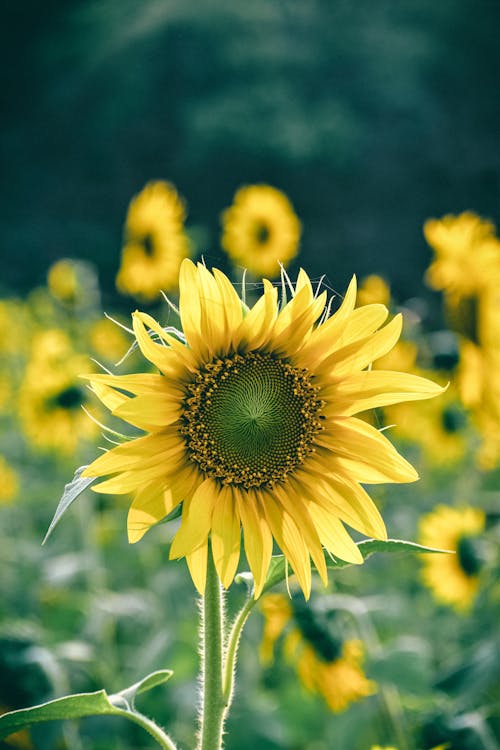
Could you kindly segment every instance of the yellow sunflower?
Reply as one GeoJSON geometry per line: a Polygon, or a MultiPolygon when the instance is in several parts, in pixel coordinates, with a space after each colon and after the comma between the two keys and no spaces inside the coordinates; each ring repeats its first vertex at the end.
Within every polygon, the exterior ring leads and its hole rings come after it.
{"type": "Polygon", "coordinates": [[[312,610],[301,600],[296,597],[289,598],[280,594],[268,594],[262,599],[261,606],[265,619],[263,638],[261,646],[261,658],[266,663],[272,661],[275,641],[286,631],[283,648],[286,660],[293,665],[303,686],[311,693],[321,695],[332,712],[343,712],[350,704],[377,692],[375,683],[367,679],[362,669],[363,647],[359,640],[347,640],[342,642],[330,633],[328,628],[312,610]]]}
{"type": "Polygon", "coordinates": [[[425,546],[437,546],[457,553],[452,555],[422,555],[423,565],[422,578],[438,600],[453,607],[459,611],[466,611],[471,607],[478,590],[482,559],[477,546],[477,539],[485,528],[485,513],[480,509],[469,507],[458,509],[445,506],[438,506],[432,512],[421,519],[419,541],[425,546]]]}
{"type": "Polygon", "coordinates": [[[492,274],[498,276],[500,269],[500,242],[496,236],[494,225],[471,212],[465,212],[457,216],[447,215],[440,219],[429,219],[424,226],[424,236],[435,252],[435,257],[427,272],[427,280],[430,286],[437,290],[443,290],[454,304],[462,297],[474,296],[490,283],[492,274]]]}
{"type": "Polygon", "coordinates": [[[411,482],[418,478],[415,470],[379,431],[354,416],[357,412],[403,400],[423,399],[440,394],[441,387],[416,375],[368,370],[370,363],[391,349],[401,333],[401,315],[382,328],[388,310],[379,304],[355,309],[356,285],[353,279],[338,311],[329,318],[325,292],[316,295],[305,271],[300,272],[290,300],[278,305],[278,290],[266,279],[261,297],[248,310],[225,275],[185,260],[180,271],[180,315],[183,331],[175,335],[163,329],[150,315],[135,312],[132,325],[142,354],[159,369],[160,374],[90,375],[91,387],[110,411],[147,434],[116,447],[96,459],[84,472],[87,477],[115,476],[94,486],[97,492],[134,494],[128,518],[129,540],[134,542],[182,502],[182,522],[170,549],[171,558],[186,557],[196,588],[204,592],[209,537],[217,571],[225,588],[232,583],[240,556],[240,530],[243,526],[245,552],[254,577],[257,597],[262,590],[271,557],[274,538],[290,563],[307,597],[311,589],[311,557],[325,583],[328,577],[322,547],[347,562],[360,563],[364,560],[343,523],[378,539],[387,538],[384,523],[362,483],[411,482]]]}
{"type": "Polygon", "coordinates": [[[221,242],[222,246],[228,254],[233,263],[242,265],[257,276],[268,275],[273,277],[279,275],[281,263],[285,267],[297,255],[301,233],[301,225],[287,196],[277,189],[268,185],[252,185],[240,188],[235,194],[232,206],[224,211],[222,215],[223,232],[221,242]]]}
{"type": "Polygon", "coordinates": [[[156,300],[162,291],[172,291],[177,289],[180,263],[189,253],[189,241],[184,231],[185,205],[172,185],[163,181],[149,182],[139,194],[132,199],[127,214],[124,231],[125,235],[121,263],[116,279],[116,285],[120,292],[134,296],[147,302],[156,300]]]}
{"type": "Polygon", "coordinates": [[[359,305],[378,303],[388,306],[391,300],[391,294],[389,285],[384,278],[376,274],[371,274],[363,279],[358,290],[358,295],[357,300],[359,305]]]}
{"type": "Polygon", "coordinates": [[[90,438],[96,435],[97,431],[96,425],[88,419],[81,407],[87,400],[86,390],[82,385],[79,375],[83,368],[88,366],[88,358],[74,351],[69,338],[63,330],[51,329],[40,333],[34,338],[32,353],[20,388],[18,412],[25,435],[32,444],[40,449],[57,451],[67,454],[74,453],[81,438],[90,438]]]}

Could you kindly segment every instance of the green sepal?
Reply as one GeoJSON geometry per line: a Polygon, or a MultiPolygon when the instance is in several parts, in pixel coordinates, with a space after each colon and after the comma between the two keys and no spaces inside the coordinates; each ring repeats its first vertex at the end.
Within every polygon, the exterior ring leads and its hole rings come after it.
{"type": "Polygon", "coordinates": [[[82,477],[81,475],[87,466],[81,466],[76,470],[72,481],[65,485],[63,494],[59,502],[56,510],[42,543],[44,545],[54,529],[61,519],[64,514],[72,504],[92,483],[96,481],[97,477],[82,477]]]}
{"type": "Polygon", "coordinates": [[[137,723],[137,714],[134,709],[135,696],[167,681],[173,673],[171,670],[160,670],[152,673],[130,687],[116,694],[108,695],[105,690],[88,693],[82,693],[66,696],[35,706],[10,712],[0,716],[0,740],[13,733],[37,723],[55,720],[75,719],[98,715],[117,715],[128,718],[137,723]]]}
{"type": "MultiPolygon", "coordinates": [[[[370,539],[361,541],[357,545],[364,559],[365,560],[376,552],[397,553],[413,552],[414,553],[449,553],[449,551],[422,546],[416,543],[402,540],[395,540],[391,539],[384,541],[370,539]]],[[[276,585],[282,582],[287,577],[287,561],[284,555],[276,555],[271,558],[267,576],[262,592],[264,594],[276,585]]],[[[337,558],[334,558],[325,553],[326,564],[328,569],[338,569],[347,567],[353,564],[337,558]]],[[[244,582],[248,588],[249,581],[253,580],[250,571],[237,575],[237,582],[244,582]]]]}

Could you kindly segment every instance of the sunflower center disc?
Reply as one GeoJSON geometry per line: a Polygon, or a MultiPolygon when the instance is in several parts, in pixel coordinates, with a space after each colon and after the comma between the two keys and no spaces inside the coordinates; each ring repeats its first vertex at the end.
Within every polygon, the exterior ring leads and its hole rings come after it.
{"type": "Polygon", "coordinates": [[[313,438],[322,429],[320,412],[322,404],[307,372],[297,368],[271,354],[249,353],[214,360],[203,367],[189,386],[184,404],[182,433],[192,460],[196,462],[204,472],[226,484],[242,485],[247,488],[274,484],[303,462],[312,449],[313,438]]]}

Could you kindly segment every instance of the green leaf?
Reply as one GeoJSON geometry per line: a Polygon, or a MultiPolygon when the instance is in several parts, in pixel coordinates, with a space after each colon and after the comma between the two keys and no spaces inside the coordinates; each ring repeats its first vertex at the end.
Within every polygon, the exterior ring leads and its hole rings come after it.
{"type": "MultiPolygon", "coordinates": [[[[413,542],[401,540],[389,540],[383,541],[370,539],[359,542],[357,545],[364,559],[365,560],[373,554],[377,552],[396,553],[418,552],[419,553],[444,553],[450,551],[426,547],[413,542]]],[[[284,555],[272,556],[268,572],[267,578],[262,592],[263,594],[279,583],[286,579],[287,571],[287,562],[284,555]]],[[[352,564],[338,558],[334,558],[326,554],[325,556],[327,568],[332,569],[338,569],[350,566],[352,564]]],[[[239,575],[243,581],[243,576],[247,579],[250,573],[243,573],[239,575]]]]}
{"type": "Polygon", "coordinates": [[[128,718],[136,723],[141,723],[142,717],[134,711],[133,706],[135,695],[151,689],[163,683],[174,673],[170,670],[159,670],[147,676],[130,687],[116,694],[108,696],[105,689],[90,693],[80,693],[56,699],[33,707],[10,712],[0,716],[0,740],[17,731],[37,723],[55,720],[75,719],[98,715],[117,715],[128,718]]]}
{"type": "Polygon", "coordinates": [[[110,696],[109,700],[115,705],[117,705],[124,699],[129,706],[134,707],[135,699],[136,695],[143,693],[167,681],[173,674],[172,670],[168,670],[158,670],[148,675],[138,682],[114,695],[110,696]]]}
{"type": "Polygon", "coordinates": [[[84,490],[88,488],[98,477],[80,477],[86,466],[82,466],[76,470],[72,481],[65,485],[64,491],[52,520],[42,543],[44,545],[54,529],[70,506],[84,490]]]}

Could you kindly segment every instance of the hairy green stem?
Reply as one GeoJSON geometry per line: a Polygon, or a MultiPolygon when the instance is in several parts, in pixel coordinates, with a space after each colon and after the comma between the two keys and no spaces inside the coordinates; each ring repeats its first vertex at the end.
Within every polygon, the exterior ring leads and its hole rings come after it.
{"type": "Polygon", "coordinates": [[[207,569],[207,578],[205,594],[202,600],[202,634],[201,651],[203,676],[202,689],[202,701],[198,750],[221,750],[224,720],[227,708],[223,693],[222,681],[223,675],[223,648],[224,616],[222,591],[210,550],[209,551],[207,569]]]}
{"type": "Polygon", "coordinates": [[[177,750],[176,746],[169,736],[153,721],[135,710],[134,711],[124,710],[116,713],[118,715],[122,715],[131,721],[137,724],[147,731],[157,742],[163,750],[177,750]]]}
{"type": "Polygon", "coordinates": [[[223,696],[228,708],[231,702],[234,689],[234,679],[237,651],[242,630],[250,613],[256,602],[252,597],[247,600],[235,619],[228,638],[225,659],[223,679],[223,696]]]}

